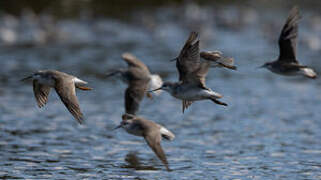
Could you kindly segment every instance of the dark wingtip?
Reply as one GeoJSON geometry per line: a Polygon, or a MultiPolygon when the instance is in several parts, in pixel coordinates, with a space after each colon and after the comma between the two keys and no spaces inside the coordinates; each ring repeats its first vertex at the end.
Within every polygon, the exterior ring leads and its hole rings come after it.
{"type": "Polygon", "coordinates": [[[84,118],[82,117],[75,117],[75,118],[80,125],[82,125],[84,122],[84,118]]]}
{"type": "Polygon", "coordinates": [[[24,81],[28,80],[32,78],[32,75],[31,75],[29,76],[28,76],[22,79],[20,79],[20,81],[24,81]]]}
{"type": "Polygon", "coordinates": [[[165,165],[166,169],[168,172],[172,172],[173,170],[169,168],[169,167],[166,163],[165,165]]]}

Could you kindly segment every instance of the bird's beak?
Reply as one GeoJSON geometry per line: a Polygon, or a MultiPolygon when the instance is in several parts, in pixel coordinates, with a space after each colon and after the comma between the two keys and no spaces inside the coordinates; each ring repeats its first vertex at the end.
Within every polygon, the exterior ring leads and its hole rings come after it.
{"type": "Polygon", "coordinates": [[[162,87],[152,90],[151,90],[147,92],[152,92],[160,90],[162,90],[162,87]]]}
{"type": "Polygon", "coordinates": [[[261,68],[265,68],[265,65],[260,66],[256,68],[258,69],[261,68]]]}
{"type": "Polygon", "coordinates": [[[105,77],[108,78],[117,74],[118,73],[120,72],[117,71],[112,71],[114,72],[107,73],[105,77]]]}
{"type": "Polygon", "coordinates": [[[121,123],[120,125],[119,125],[112,130],[114,130],[118,129],[122,127],[121,123]]]}
{"type": "Polygon", "coordinates": [[[31,76],[26,77],[20,80],[20,81],[24,81],[32,78],[32,74],[31,76]]]}
{"type": "Polygon", "coordinates": [[[170,62],[176,61],[178,58],[177,57],[175,58],[170,60],[170,62]]]}

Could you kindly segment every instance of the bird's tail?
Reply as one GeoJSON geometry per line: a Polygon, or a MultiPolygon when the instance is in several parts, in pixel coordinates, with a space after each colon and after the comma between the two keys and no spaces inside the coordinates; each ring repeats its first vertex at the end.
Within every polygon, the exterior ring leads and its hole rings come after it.
{"type": "Polygon", "coordinates": [[[92,90],[92,88],[85,86],[87,83],[87,82],[82,80],[78,78],[75,78],[74,80],[76,88],[83,90],[92,90]]]}
{"type": "Polygon", "coordinates": [[[170,141],[174,140],[175,136],[174,134],[164,127],[161,127],[160,132],[162,137],[167,140],[171,140],[170,141]]]}
{"type": "Polygon", "coordinates": [[[302,71],[303,75],[309,78],[315,79],[317,76],[317,75],[313,69],[309,68],[301,68],[301,73],[302,71]]]}
{"type": "MultiPolygon", "coordinates": [[[[149,90],[153,90],[162,86],[163,82],[161,77],[160,76],[156,74],[152,74],[153,75],[150,75],[149,90]]],[[[155,94],[158,95],[163,91],[154,91],[155,94]]]]}

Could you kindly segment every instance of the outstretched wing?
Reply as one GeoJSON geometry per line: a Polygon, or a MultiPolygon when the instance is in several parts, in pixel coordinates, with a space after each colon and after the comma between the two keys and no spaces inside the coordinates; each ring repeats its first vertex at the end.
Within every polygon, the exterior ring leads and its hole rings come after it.
{"type": "Polygon", "coordinates": [[[126,89],[125,96],[125,110],[127,114],[131,114],[135,115],[139,109],[140,102],[141,102],[145,94],[147,89],[146,84],[144,89],[144,87],[140,87],[139,84],[135,83],[137,84],[130,84],[128,88],[126,89]]]}
{"type": "Polygon", "coordinates": [[[160,135],[159,131],[148,130],[144,136],[144,138],[149,146],[154,152],[157,156],[163,163],[166,167],[167,170],[169,170],[167,159],[165,154],[162,148],[160,143],[161,141],[161,133],[160,135]]]}
{"type": "Polygon", "coordinates": [[[137,67],[141,68],[149,72],[148,67],[141,61],[133,55],[130,53],[123,53],[122,56],[123,59],[127,62],[128,66],[137,67]]]}
{"type": "Polygon", "coordinates": [[[291,10],[284,26],[282,30],[278,41],[280,50],[279,60],[285,62],[296,62],[297,64],[296,55],[296,47],[298,32],[298,20],[302,17],[300,17],[298,8],[294,6],[291,10]]]}
{"type": "Polygon", "coordinates": [[[183,48],[180,53],[179,57],[177,59],[176,66],[179,73],[179,80],[183,82],[184,83],[196,84],[200,86],[205,88],[205,78],[208,72],[208,70],[210,66],[210,61],[201,61],[200,58],[199,42],[198,33],[194,32],[191,32],[191,33],[183,48]]]}
{"type": "Polygon", "coordinates": [[[56,79],[55,89],[60,98],[67,108],[71,114],[75,117],[77,121],[81,124],[83,119],[83,115],[80,109],[77,97],[76,95],[74,81],[70,78],[60,78],[56,79]]]}
{"type": "Polygon", "coordinates": [[[189,81],[189,76],[199,68],[200,64],[199,44],[198,33],[194,32],[191,32],[188,39],[187,40],[178,57],[176,62],[176,66],[179,73],[179,80],[184,82],[189,81]]]}
{"type": "Polygon", "coordinates": [[[148,73],[144,70],[140,68],[135,67],[131,67],[126,73],[126,77],[128,81],[128,88],[126,89],[125,96],[125,107],[126,113],[131,114],[136,114],[136,113],[139,109],[139,105],[148,89],[148,87],[150,80],[149,73],[148,73]]]}
{"type": "Polygon", "coordinates": [[[222,67],[234,70],[238,69],[237,68],[234,64],[234,60],[233,58],[223,57],[221,52],[217,51],[204,51],[200,52],[200,57],[208,61],[210,61],[214,63],[210,66],[213,67],[222,67]]]}
{"type": "Polygon", "coordinates": [[[50,87],[45,85],[39,84],[37,80],[33,80],[33,89],[36,100],[39,108],[43,107],[47,102],[49,93],[50,93],[50,87]]]}

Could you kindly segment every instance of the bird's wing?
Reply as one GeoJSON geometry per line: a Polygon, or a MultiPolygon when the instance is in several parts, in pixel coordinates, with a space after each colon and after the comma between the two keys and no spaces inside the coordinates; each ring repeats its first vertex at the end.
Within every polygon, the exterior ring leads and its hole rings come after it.
{"type": "Polygon", "coordinates": [[[189,78],[193,77],[193,73],[199,69],[201,63],[200,59],[199,48],[199,42],[198,33],[194,32],[191,32],[188,39],[187,40],[178,57],[176,62],[176,66],[179,73],[179,81],[187,82],[189,81],[193,81],[189,78]]]}
{"type": "Polygon", "coordinates": [[[75,117],[77,121],[81,124],[83,120],[83,115],[80,109],[78,101],[75,90],[75,85],[73,80],[71,79],[73,78],[57,78],[56,80],[55,89],[60,98],[67,108],[71,114],[75,117]]]}
{"type": "Polygon", "coordinates": [[[50,87],[45,85],[39,84],[37,80],[33,80],[33,87],[34,95],[36,99],[37,103],[40,108],[44,106],[47,102],[49,93],[50,93],[50,87]]]}
{"type": "Polygon", "coordinates": [[[129,66],[132,66],[141,68],[149,72],[148,67],[141,61],[133,55],[130,53],[123,53],[122,56],[122,58],[126,61],[129,66]]]}
{"type": "Polygon", "coordinates": [[[237,68],[234,64],[234,59],[232,58],[227,57],[223,57],[221,52],[217,51],[203,51],[201,52],[200,53],[200,57],[208,61],[210,61],[214,63],[212,66],[213,67],[222,67],[234,70],[238,69],[237,68]]]}
{"type": "Polygon", "coordinates": [[[298,32],[298,20],[302,17],[300,17],[298,8],[294,7],[290,12],[285,24],[283,27],[278,41],[280,50],[279,60],[285,62],[296,62],[297,64],[296,55],[296,47],[298,32]]]}
{"type": "Polygon", "coordinates": [[[184,112],[193,102],[194,101],[190,101],[182,100],[182,108],[183,114],[184,112]]]}
{"type": "Polygon", "coordinates": [[[167,159],[165,154],[162,148],[160,143],[161,141],[161,135],[159,131],[147,130],[148,131],[144,134],[144,138],[149,146],[154,152],[157,156],[163,163],[166,167],[168,171],[169,169],[167,159]]]}
{"type": "Polygon", "coordinates": [[[127,114],[136,114],[136,113],[139,109],[140,102],[142,101],[147,90],[147,85],[145,82],[139,81],[141,82],[130,83],[125,93],[125,109],[127,114]]]}

